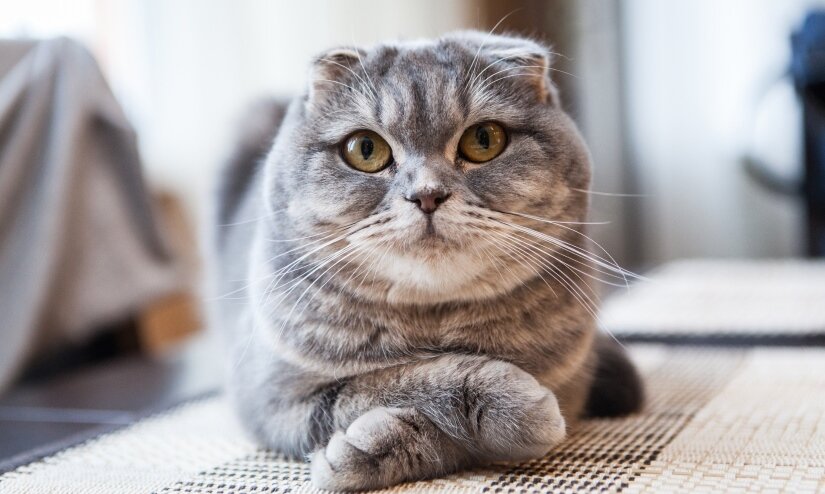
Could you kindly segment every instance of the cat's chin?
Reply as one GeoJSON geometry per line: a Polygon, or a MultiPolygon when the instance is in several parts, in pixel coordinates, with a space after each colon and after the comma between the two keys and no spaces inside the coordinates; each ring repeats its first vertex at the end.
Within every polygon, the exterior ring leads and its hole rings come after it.
{"type": "Polygon", "coordinates": [[[458,289],[448,290],[441,288],[423,287],[402,282],[393,284],[384,297],[385,302],[393,304],[433,305],[454,302],[463,302],[485,300],[493,298],[502,294],[495,287],[487,286],[463,286],[458,289]]]}
{"type": "Polygon", "coordinates": [[[432,243],[432,247],[440,247],[431,251],[423,249],[419,252],[401,252],[389,253],[379,258],[377,271],[389,287],[382,295],[389,303],[418,304],[433,304],[460,301],[482,300],[497,297],[512,290],[530,276],[528,272],[520,273],[518,267],[511,269],[504,275],[493,266],[481,261],[477,254],[468,252],[464,249],[452,249],[444,247],[450,242],[434,237],[426,240],[427,244],[432,243]]]}

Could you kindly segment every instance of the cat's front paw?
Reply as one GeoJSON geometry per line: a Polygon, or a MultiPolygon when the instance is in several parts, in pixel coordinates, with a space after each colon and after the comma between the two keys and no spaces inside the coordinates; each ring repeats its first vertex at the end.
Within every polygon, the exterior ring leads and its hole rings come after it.
{"type": "Polygon", "coordinates": [[[432,426],[414,410],[379,407],[369,411],[354,421],[345,432],[335,432],[326,447],[315,452],[311,459],[311,478],[314,485],[320,489],[350,491],[372,489],[389,486],[406,480],[417,479],[438,475],[442,470],[437,453],[438,445],[430,443],[434,438],[427,429],[432,426]]]}
{"type": "Polygon", "coordinates": [[[566,425],[555,396],[549,389],[541,385],[533,376],[512,364],[500,361],[492,361],[481,371],[485,382],[482,386],[481,399],[477,400],[472,410],[477,440],[491,460],[522,461],[542,457],[564,440],[566,433],[566,425]]]}

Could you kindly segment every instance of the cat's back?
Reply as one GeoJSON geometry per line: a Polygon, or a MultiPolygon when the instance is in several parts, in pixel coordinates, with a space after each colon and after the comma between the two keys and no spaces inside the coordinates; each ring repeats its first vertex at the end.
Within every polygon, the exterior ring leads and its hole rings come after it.
{"type": "Polygon", "coordinates": [[[216,179],[215,198],[209,220],[206,257],[208,269],[208,300],[212,301],[205,309],[214,325],[231,327],[245,296],[246,279],[250,251],[249,246],[255,234],[255,226],[263,213],[260,209],[260,187],[263,164],[286,114],[288,101],[270,98],[257,101],[248,108],[240,120],[239,133],[230,156],[221,169],[216,179]]]}
{"type": "MultiPolygon", "coordinates": [[[[289,102],[279,99],[269,98],[257,101],[248,108],[240,122],[239,134],[230,157],[225,164],[218,179],[217,200],[213,221],[218,225],[231,225],[244,219],[239,217],[241,211],[248,205],[259,171],[286,114],[289,102]]],[[[218,239],[226,236],[221,229],[215,232],[218,239]]]]}

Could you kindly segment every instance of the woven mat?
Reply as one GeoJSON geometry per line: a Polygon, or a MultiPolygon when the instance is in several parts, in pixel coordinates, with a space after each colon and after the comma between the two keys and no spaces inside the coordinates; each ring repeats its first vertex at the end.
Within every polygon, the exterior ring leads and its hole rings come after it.
{"type": "Polygon", "coordinates": [[[651,341],[698,340],[713,338],[750,338],[791,342],[825,342],[825,262],[796,260],[767,261],[723,260],[687,260],[667,264],[646,275],[650,280],[635,283],[629,290],[619,290],[605,301],[600,316],[603,326],[622,339],[651,341]]]}
{"type": "MultiPolygon", "coordinates": [[[[587,421],[581,424],[559,448],[543,459],[519,465],[501,464],[436,480],[396,486],[390,492],[559,492],[580,490],[613,492],[726,491],[736,489],[747,491],[825,492],[825,349],[769,349],[734,350],[637,345],[630,350],[646,379],[650,401],[644,413],[629,418],[587,421]]],[[[224,399],[218,396],[192,402],[20,468],[0,476],[0,493],[210,493],[311,492],[308,466],[259,449],[243,437],[224,399]]]]}

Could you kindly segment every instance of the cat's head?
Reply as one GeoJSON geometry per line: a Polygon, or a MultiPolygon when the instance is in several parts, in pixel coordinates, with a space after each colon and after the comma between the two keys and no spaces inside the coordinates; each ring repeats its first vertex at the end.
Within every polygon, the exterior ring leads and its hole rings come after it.
{"type": "Polygon", "coordinates": [[[322,266],[333,285],[372,297],[404,302],[428,303],[493,296],[511,289],[539,273],[563,245],[547,238],[569,241],[569,224],[585,220],[590,175],[588,154],[576,128],[561,108],[551,76],[552,53],[543,46],[525,39],[465,31],[434,40],[384,44],[370,49],[344,48],[329,50],[312,63],[306,95],[293,105],[266,163],[266,202],[273,215],[271,236],[289,238],[308,265],[322,266]]]}

